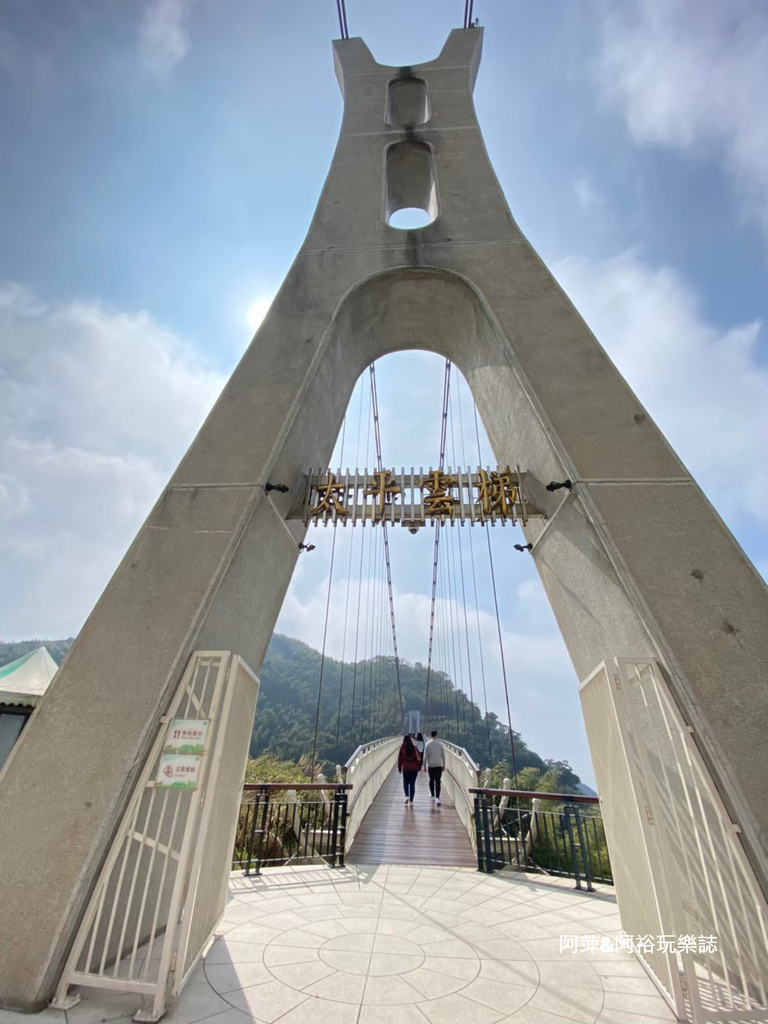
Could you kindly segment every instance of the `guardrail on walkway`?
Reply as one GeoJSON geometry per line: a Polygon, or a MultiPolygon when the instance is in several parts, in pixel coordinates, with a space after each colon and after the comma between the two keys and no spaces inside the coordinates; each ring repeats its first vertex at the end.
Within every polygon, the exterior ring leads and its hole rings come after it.
{"type": "Polygon", "coordinates": [[[481,773],[478,766],[465,749],[441,738],[446,757],[446,762],[442,778],[442,785],[450,797],[461,820],[467,831],[475,853],[477,853],[477,839],[475,825],[473,787],[479,786],[481,773]]]}
{"type": "Polygon", "coordinates": [[[474,828],[479,870],[489,873],[507,867],[576,878],[576,888],[581,889],[583,880],[588,891],[592,891],[594,881],[612,884],[612,875],[598,798],[574,794],[555,794],[507,789],[471,788],[470,793],[474,794],[474,828]],[[551,806],[544,810],[546,802],[551,806]]]}
{"type": "Polygon", "coordinates": [[[324,862],[333,867],[344,865],[345,841],[348,813],[347,792],[352,786],[321,781],[317,783],[248,783],[243,786],[243,796],[236,833],[231,870],[242,869],[246,875],[258,874],[263,866],[324,862]]]}
{"type": "Polygon", "coordinates": [[[383,782],[393,768],[397,752],[402,741],[402,736],[378,738],[370,743],[360,745],[344,765],[337,769],[337,774],[351,792],[348,804],[348,822],[345,839],[347,849],[350,845],[365,814],[371,805],[383,782]]]}

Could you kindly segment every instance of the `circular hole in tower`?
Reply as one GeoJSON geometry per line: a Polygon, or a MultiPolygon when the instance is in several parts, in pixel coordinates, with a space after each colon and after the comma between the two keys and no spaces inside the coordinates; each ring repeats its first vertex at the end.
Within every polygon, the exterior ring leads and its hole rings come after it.
{"type": "Polygon", "coordinates": [[[432,222],[433,218],[426,210],[415,207],[406,207],[398,210],[391,214],[388,222],[391,227],[403,230],[423,228],[432,222]]]}

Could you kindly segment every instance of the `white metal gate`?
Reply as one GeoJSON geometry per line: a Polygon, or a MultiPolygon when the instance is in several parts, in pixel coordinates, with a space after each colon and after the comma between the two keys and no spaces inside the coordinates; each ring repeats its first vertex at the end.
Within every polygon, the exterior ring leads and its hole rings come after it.
{"type": "Polygon", "coordinates": [[[599,667],[580,688],[624,929],[628,932],[654,941],[636,950],[679,1017],[699,1021],[739,1021],[764,1020],[768,1011],[766,984],[768,977],[768,908],[738,839],[738,828],[731,820],[655,660],[616,659],[599,667]]]}
{"type": "Polygon", "coordinates": [[[79,1000],[78,994],[67,995],[70,985],[82,985],[152,997],[152,1007],[139,1010],[135,1019],[157,1021],[164,1013],[167,993],[178,994],[194,966],[224,908],[242,784],[259,683],[241,658],[217,651],[194,653],[191,657],[138,780],[79,929],[52,1004],[67,1009],[79,1000]],[[185,736],[196,732],[202,735],[185,747],[185,736]]]}

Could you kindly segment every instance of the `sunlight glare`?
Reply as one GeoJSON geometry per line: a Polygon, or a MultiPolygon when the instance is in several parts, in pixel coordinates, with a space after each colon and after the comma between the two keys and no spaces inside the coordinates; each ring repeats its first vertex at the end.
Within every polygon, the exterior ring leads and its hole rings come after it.
{"type": "Polygon", "coordinates": [[[247,310],[246,319],[251,330],[255,333],[260,326],[268,311],[273,300],[273,296],[265,296],[256,300],[247,310]]]}

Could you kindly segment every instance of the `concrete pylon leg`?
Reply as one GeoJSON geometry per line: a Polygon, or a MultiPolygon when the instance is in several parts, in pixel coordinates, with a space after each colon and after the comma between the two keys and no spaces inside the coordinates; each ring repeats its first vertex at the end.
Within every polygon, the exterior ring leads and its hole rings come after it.
{"type": "Polygon", "coordinates": [[[433,350],[455,361],[469,383],[500,465],[519,463],[530,475],[533,499],[550,517],[527,528],[536,563],[580,679],[613,655],[658,659],[735,821],[752,864],[765,888],[768,817],[764,770],[768,732],[764,680],[768,626],[765,585],[513,221],[484,150],[471,99],[483,31],[454,30],[437,60],[410,69],[379,66],[360,38],[333,45],[345,106],[341,137],[308,236],[266,319],[193,444],[114,575],[0,777],[0,1005],[33,1010],[48,1000],[117,821],[160,716],[193,648],[233,650],[258,671],[294,567],[301,528],[283,521],[305,469],[327,465],[356,378],[371,361],[389,352],[413,348],[433,350]],[[403,232],[387,225],[390,214],[403,206],[421,206],[435,218],[423,229],[403,232]],[[567,477],[577,482],[571,495],[549,494],[543,485],[567,477]],[[267,480],[291,485],[289,495],[265,494],[267,480]]]}

